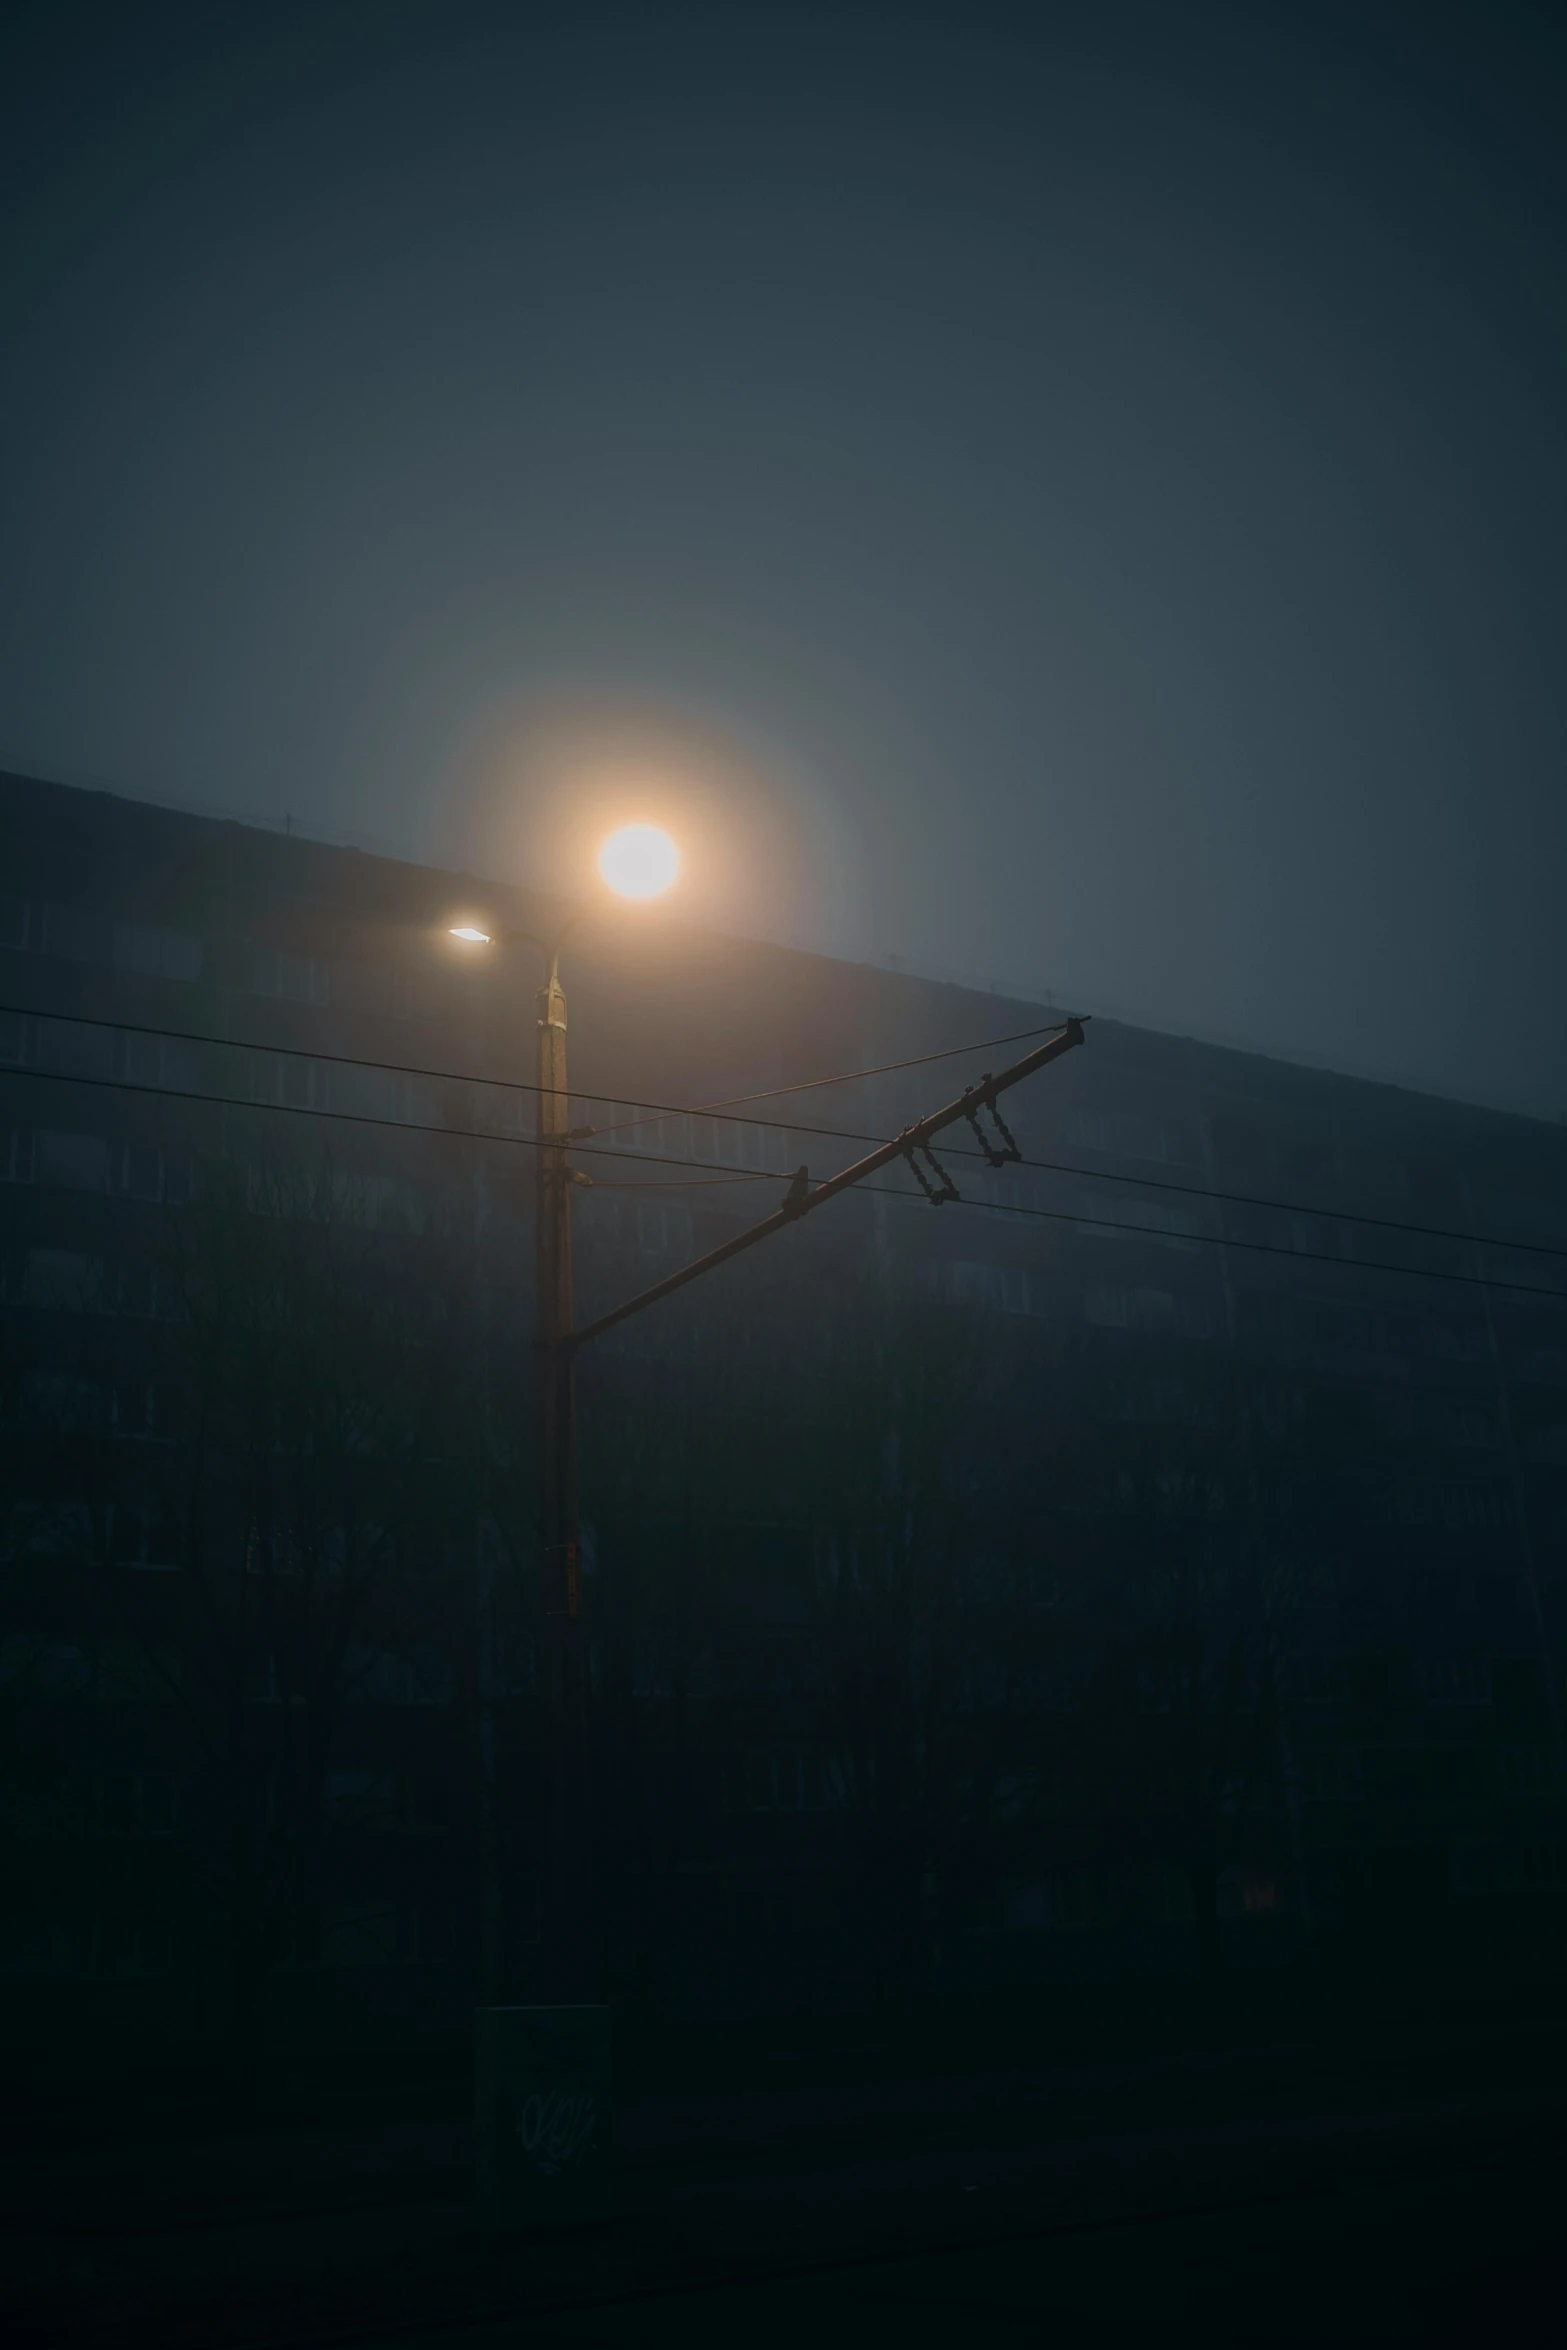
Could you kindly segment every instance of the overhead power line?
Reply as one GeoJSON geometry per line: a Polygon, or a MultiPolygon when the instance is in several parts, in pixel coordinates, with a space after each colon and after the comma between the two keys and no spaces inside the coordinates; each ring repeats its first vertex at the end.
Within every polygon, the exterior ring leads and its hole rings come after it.
{"type": "MultiPolygon", "coordinates": [[[[1382,1260],[1348,1259],[1332,1253],[1217,1234],[1167,1234],[1133,1222],[1086,1218],[1075,1211],[957,1198],[949,1203],[970,1211],[1071,1225],[1098,1232],[1123,1232],[1147,1242],[1214,1247],[1332,1265],[1342,1272],[1382,1273],[1406,1279],[1424,1279],[1567,1302],[1567,1289],[1436,1268],[1393,1264],[1382,1260]]],[[[216,1094],[141,1082],[34,1069],[15,1073],[27,1079],[237,1110],[252,1115],[289,1115],[388,1131],[402,1135],[426,1134],[456,1141],[491,1143],[533,1150],[541,1147],[537,1137],[430,1123],[309,1105],[257,1101],[246,1096],[216,1094]]],[[[574,1146],[580,1155],[633,1163],[700,1168],[703,1163],[687,1155],[624,1151],[587,1143],[574,1146]]],[[[715,1177],[702,1173],[689,1182],[627,1185],[623,1188],[696,1188],[712,1182],[757,1181],[792,1182],[795,1170],[784,1169],[715,1177]]],[[[863,1181],[854,1188],[909,1204],[926,1204],[920,1190],[863,1181]]],[[[1467,1247],[1512,1246],[1469,1235],[1450,1235],[1467,1247]]],[[[1420,1227],[1394,1227],[1419,1233],[1420,1227]]]]}
{"type": "MultiPolygon", "coordinates": [[[[1000,1046],[1052,1033],[1064,1024],[1057,1020],[1021,1032],[936,1051],[907,1059],[764,1090],[744,1093],[690,1108],[683,1115],[710,1115],[735,1109],[748,1102],[773,1100],[932,1064],[937,1061],[995,1049],[1000,1046]]],[[[652,1120],[638,1118],[591,1130],[595,1136],[632,1130],[652,1120]]],[[[789,1127],[790,1132],[828,1132],[832,1130],[789,1127]]],[[[874,1141],[880,1138],[846,1134],[845,1139],[874,1141]]],[[[740,1123],[768,1125],[775,1122],[747,1118],[740,1123]]],[[[582,1100],[612,1098],[582,1094],[582,1100]]],[[[1079,1016],[1079,1025],[1083,1025],[1091,1016],[1079,1016]]]]}
{"type": "MultiPolygon", "coordinates": [[[[536,1081],[375,1059],[317,1048],[158,1027],[144,1023],[1,1003],[0,1014],[96,1028],[108,1033],[147,1037],[217,1049],[246,1052],[442,1082],[476,1085],[535,1096],[542,1090],[536,1081]]],[[[590,1130],[593,1138],[637,1127],[663,1116],[712,1116],[745,1102],[812,1090],[951,1058],[1062,1029],[1063,1019],[1011,1036],[987,1040],[869,1069],[841,1073],[758,1094],[744,1094],[702,1105],[661,1102],[595,1091],[574,1083],[570,1090],[573,1099],[645,1111],[648,1116],[590,1130]]],[[[874,1143],[885,1140],[842,1129],[747,1116],[733,1122],[771,1131],[874,1143]]],[[[979,1157],[979,1153],[958,1148],[956,1155],[979,1157]]]]}
{"type": "MultiPolygon", "coordinates": [[[[1464,1246],[1480,1246],[1555,1259],[1567,1258],[1567,1247],[1431,1225],[1354,1210],[1231,1191],[1138,1172],[1090,1168],[1071,1163],[1023,1157],[1014,1162],[1020,1169],[1086,1181],[1137,1186],[1178,1196],[1282,1214],[1308,1216],[1464,1246]]],[[[505,1092],[537,1095],[541,1088],[529,1081],[386,1061],[295,1046],[216,1037],[207,1033],[150,1027],[145,1024],[0,1004],[0,1014],[57,1021],[116,1033],[233,1051],[240,1051],[439,1082],[489,1087],[505,1092]]],[[[576,1100],[613,1103],[645,1111],[649,1116],[590,1131],[572,1143],[578,1151],[601,1146],[606,1136],[652,1123],[653,1118],[713,1115],[723,1104],[700,1108],[668,1103],[627,1101],[626,1097],[572,1087],[576,1100]]],[[[890,1138],[854,1130],[746,1116],[733,1121],[762,1131],[880,1147],[890,1138]]],[[[921,1065],[912,1060],[819,1080],[781,1091],[806,1090],[890,1070],[921,1065]]],[[[938,1060],[1051,1031],[1043,1027],[968,1047],[948,1048],[923,1059],[938,1060]]],[[[666,1157],[640,1149],[631,1155],[635,1164],[706,1165],[690,1155],[666,1157]]],[[[961,1144],[945,1145],[947,1156],[984,1165],[980,1153],[961,1144]]],[[[765,1170],[752,1175],[738,1171],[710,1177],[711,1182],[771,1179],[765,1170]]],[[[48,1076],[66,1073],[16,1069],[18,1075],[48,1076]]],[[[1003,1212],[1066,1213],[1009,1206],[1003,1212]]],[[[391,1120],[386,1123],[412,1131],[409,1120],[391,1120]]],[[[1101,1229],[1144,1229],[1101,1222],[1101,1229]]],[[[190,1098],[212,1100],[220,1097],[194,1093],[190,1098]]],[[[169,1093],[168,1087],[136,1089],[169,1093]]],[[[735,1102],[769,1096],[739,1096],[735,1102]]],[[[429,1127],[425,1131],[459,1131],[429,1127]]]]}

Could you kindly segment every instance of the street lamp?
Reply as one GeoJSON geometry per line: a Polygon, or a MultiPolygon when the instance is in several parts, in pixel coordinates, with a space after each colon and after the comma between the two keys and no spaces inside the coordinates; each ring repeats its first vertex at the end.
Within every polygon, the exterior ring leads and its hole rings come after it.
{"type": "MultiPolygon", "coordinates": [[[[552,939],[521,930],[494,934],[471,922],[452,926],[450,936],[472,945],[527,943],[540,949],[544,958],[543,981],[537,993],[537,1111],[536,1326],[540,1387],[538,1438],[540,1566],[546,1614],[576,1619],[581,1601],[572,1347],[570,1343],[573,1319],[570,1200],[573,1178],[567,1160],[569,1105],[566,1059],[566,1001],[559,975],[559,955],[567,937],[590,908],[587,900],[575,908],[552,939]]],[[[679,876],[680,854],[669,834],[652,822],[635,822],[618,827],[601,845],[596,865],[606,885],[621,897],[644,902],[665,893],[679,876]]]]}
{"type": "MultiPolygon", "coordinates": [[[[575,1178],[568,1162],[569,1108],[566,1055],[566,1000],[559,974],[560,949],[592,905],[584,900],[550,939],[522,930],[493,933],[471,922],[450,927],[452,938],[479,947],[523,942],[542,951],[544,975],[536,996],[536,1454],[539,1567],[556,1727],[549,1936],[557,1965],[577,1988],[589,1953],[574,1947],[585,1926],[588,1825],[587,1668],[580,1614],[580,1539],[575,1402],[570,1198],[575,1178]]],[[[678,876],[680,860],[674,841],[659,826],[640,822],[623,825],[603,843],[596,863],[606,885],[621,897],[645,902],[666,892],[678,876]]]]}
{"type": "Polygon", "coordinates": [[[622,826],[608,837],[599,851],[598,870],[608,886],[621,895],[641,902],[664,894],[677,878],[680,864],[678,850],[669,835],[656,825],[639,822],[622,826]]]}

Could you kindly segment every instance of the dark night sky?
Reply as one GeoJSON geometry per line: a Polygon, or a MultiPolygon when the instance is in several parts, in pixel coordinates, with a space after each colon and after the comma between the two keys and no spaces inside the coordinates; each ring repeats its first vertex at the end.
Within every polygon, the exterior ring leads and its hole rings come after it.
{"type": "Polygon", "coordinates": [[[0,41],[4,430],[0,467],[0,762],[511,873],[569,874],[580,840],[615,806],[667,810],[693,846],[692,905],[719,920],[1422,1085],[1558,1116],[1567,1111],[1563,646],[1567,19],[1556,8],[1198,7],[546,9],[422,6],[77,10],[11,6],[0,41]]]}

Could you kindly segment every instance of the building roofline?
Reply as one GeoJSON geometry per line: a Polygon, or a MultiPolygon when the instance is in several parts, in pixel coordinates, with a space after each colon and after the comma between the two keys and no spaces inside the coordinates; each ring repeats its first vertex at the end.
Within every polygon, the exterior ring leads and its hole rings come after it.
{"type": "MultiPolygon", "coordinates": [[[[687,935],[755,948],[893,982],[910,982],[990,1001],[1022,1012],[1093,1017],[1100,1033],[1115,1030],[1263,1066],[1270,1071],[1311,1076],[1370,1089],[1413,1110],[1459,1108],[1539,1134],[1559,1134],[1567,1119],[1435,1090],[1373,1071],[1288,1054],[1236,1034],[1160,1028],[1103,1005],[1057,1005],[1048,990],[1041,996],[948,971],[915,966],[900,956],[877,960],[830,953],[778,939],[687,922],[687,935]]],[[[435,863],[402,846],[353,840],[251,812],[214,810],[173,797],[149,797],[100,782],[79,783],[7,766],[0,769],[0,786],[107,801],[128,810],[156,812],[222,830],[236,830],[449,880],[456,888],[494,891],[564,905],[560,891],[435,863]]]]}

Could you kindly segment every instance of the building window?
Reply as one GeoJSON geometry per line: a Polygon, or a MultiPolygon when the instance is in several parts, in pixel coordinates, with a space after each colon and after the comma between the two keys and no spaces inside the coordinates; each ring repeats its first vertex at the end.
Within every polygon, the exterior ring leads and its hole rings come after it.
{"type": "Polygon", "coordinates": [[[25,1429],[66,1433],[97,1432],[108,1423],[108,1392],[97,1383],[80,1375],[34,1371],[23,1374],[16,1391],[17,1422],[25,1429]]]}
{"type": "Polygon", "coordinates": [[[1140,1897],[1137,1904],[1147,1922],[1164,1925],[1185,1925],[1192,1917],[1192,1890],[1189,1870],[1174,1864],[1167,1864],[1144,1873],[1133,1894],[1140,1897]]]}
{"type": "Polygon", "coordinates": [[[396,1965],[402,1956],[399,1913],[395,1904],[390,1902],[332,1904],[324,1911],[322,1931],[322,1954],[327,1966],[348,1969],[396,1965]]]}
{"type": "Polygon", "coordinates": [[[94,1311],[102,1305],[104,1297],[104,1269],[101,1261],[74,1252],[34,1248],[26,1259],[22,1291],[24,1303],[40,1310],[68,1312],[94,1311]]]}
{"type": "Polygon", "coordinates": [[[118,969],[184,982],[192,982],[200,977],[203,959],[202,941],[188,932],[161,926],[121,922],[114,925],[111,960],[118,969]]]}
{"type": "Polygon", "coordinates": [[[747,1758],[747,1796],[749,1809],[795,1811],[801,1809],[801,1773],[799,1756],[791,1752],[753,1754],[747,1758]]]}
{"type": "Polygon", "coordinates": [[[665,1115],[638,1109],[634,1104],[606,1102],[598,1105],[582,1105],[580,1118],[574,1117],[574,1122],[593,1125],[607,1152],[642,1151],[673,1159],[689,1159],[692,1155],[692,1125],[711,1122],[693,1121],[684,1114],[665,1115]]]}
{"type": "Polygon", "coordinates": [[[692,1225],[689,1211],[675,1207],[638,1203],[635,1208],[637,1244],[643,1254],[656,1258],[688,1255],[692,1247],[692,1225]]]}
{"type": "Polygon", "coordinates": [[[62,1979],[86,1972],[91,1942],[86,1928],[78,1921],[45,1917],[25,1913],[0,1920],[0,1974],[39,1979],[62,1979]]]}
{"type": "Polygon", "coordinates": [[[24,1694],[28,1697],[67,1698],[90,1695],[94,1684],[94,1667],[87,1649],[40,1635],[10,1634],[0,1641],[0,1685],[12,1698],[24,1694]]]}
{"type": "Polygon", "coordinates": [[[1026,1315],[1034,1310],[1030,1275],[1025,1269],[972,1260],[951,1260],[921,1269],[924,1284],[935,1287],[948,1304],[987,1312],[1026,1315]]]}
{"type": "Polygon", "coordinates": [[[1567,1856],[1558,1845],[1532,1845],[1519,1849],[1515,1854],[1507,1856],[1510,1865],[1504,1870],[1504,1877],[1510,1889],[1529,1891],[1560,1891],[1567,1882],[1567,1856]]]}
{"type": "Polygon", "coordinates": [[[1116,1417],[1135,1424],[1213,1427],[1217,1414],[1214,1395],[1177,1374],[1129,1379],[1119,1388],[1116,1417]]]}
{"type": "Polygon", "coordinates": [[[0,892],[0,947],[21,951],[27,947],[29,934],[29,902],[25,897],[11,892],[0,892]]]}
{"type": "Polygon", "coordinates": [[[1558,1785],[1557,1759],[1553,1749],[1543,1745],[1518,1745],[1500,1748],[1498,1756],[1498,1773],[1503,1791],[1511,1800],[1522,1801],[1552,1798],[1558,1785]]]}
{"type": "Polygon", "coordinates": [[[394,1773],[364,1768],[331,1770],[326,1774],[323,1809],[327,1823],[336,1829],[360,1832],[391,1833],[398,1827],[398,1788],[394,1773]]]}
{"type": "MultiPolygon", "coordinates": [[[[689,1143],[694,1156],[701,1160],[737,1168],[766,1168],[768,1134],[753,1123],[741,1119],[712,1117],[692,1114],[689,1119],[678,1122],[689,1129],[689,1143]]],[[[653,1147],[644,1128],[642,1147],[653,1147]]],[[[661,1137],[657,1147],[668,1148],[669,1144],[661,1137]]]]}
{"type": "Polygon", "coordinates": [[[99,1787],[97,1808],[99,1833],[112,1836],[172,1836],[178,1828],[179,1782],[173,1771],[152,1769],[104,1780],[99,1787]]]}
{"type": "Polygon", "coordinates": [[[301,1056],[257,1053],[252,1056],[252,1099],[259,1103],[278,1104],[297,1109],[328,1106],[328,1071],[301,1056]]]}
{"type": "Polygon", "coordinates": [[[103,1138],[87,1133],[39,1130],[34,1143],[34,1179],[43,1185],[81,1190],[102,1191],[109,1187],[109,1150],[103,1138]]]}
{"type": "MultiPolygon", "coordinates": [[[[348,1701],[393,1706],[423,1706],[443,1703],[450,1699],[454,1678],[450,1656],[428,1645],[422,1643],[402,1652],[350,1647],[345,1660],[345,1695],[348,1701]]],[[[373,1547],[370,1538],[362,1546],[368,1554],[373,1547]]]]}
{"type": "Polygon", "coordinates": [[[533,1693],[537,1684],[535,1644],[533,1634],[526,1632],[514,1632],[505,1637],[501,1650],[501,1686],[503,1694],[528,1695],[533,1693]]]}
{"type": "Polygon", "coordinates": [[[99,1920],[95,1940],[95,1973],[101,1978],[111,1980],[137,1980],[166,1974],[172,1962],[172,1932],[168,1925],[158,1920],[112,1917],[99,1920]]]}
{"type": "Polygon", "coordinates": [[[112,1300],[111,1309],[123,1316],[140,1319],[154,1314],[156,1282],[153,1265],[139,1258],[128,1258],[120,1261],[115,1271],[112,1287],[106,1290],[106,1296],[112,1300]]]}
{"type": "Polygon", "coordinates": [[[1179,1121],[1159,1119],[1134,1113],[1110,1114],[1084,1104],[1068,1109],[1063,1125],[1068,1143],[1097,1154],[1162,1163],[1193,1164],[1198,1156],[1193,1132],[1179,1121]]]}
{"type": "Polygon", "coordinates": [[[121,1153],[118,1187],[125,1197],[155,1203],[161,1198],[162,1184],[161,1154],[154,1148],[145,1148],[129,1145],[121,1153]]]}
{"type": "Polygon", "coordinates": [[[1500,1445],[1500,1426],[1495,1402],[1482,1398],[1464,1398],[1417,1390],[1388,1390],[1379,1398],[1382,1420],[1389,1433],[1398,1438],[1431,1441],[1442,1445],[1492,1451],[1500,1445]]]}
{"type": "Polygon", "coordinates": [[[1303,1704],[1317,1706],[1337,1705],[1345,1702],[1349,1694],[1348,1661],[1340,1655],[1298,1655],[1291,1664],[1291,1678],[1294,1695],[1303,1704]]]}
{"type": "Polygon", "coordinates": [[[259,1705],[275,1705],[282,1701],[283,1679],[279,1672],[276,1655],[270,1652],[252,1660],[244,1670],[245,1698],[248,1703],[259,1705]]]}
{"type": "Polygon", "coordinates": [[[728,1811],[793,1812],[826,1808],[834,1801],[833,1774],[822,1757],[791,1749],[779,1750],[755,1750],[744,1756],[730,1758],[724,1766],[722,1780],[722,1805],[728,1811]]]}
{"type": "Polygon", "coordinates": [[[1540,1843],[1461,1848],[1453,1857],[1453,1879],[1456,1890],[1469,1895],[1555,1893],[1567,1885],[1567,1855],[1559,1844],[1540,1843]]]}
{"type": "Polygon", "coordinates": [[[1298,1767],[1300,1791],[1304,1800],[1312,1802],[1358,1801],[1362,1792],[1361,1758],[1358,1749],[1346,1747],[1308,1747],[1299,1756],[1298,1767]]]}
{"type": "Polygon", "coordinates": [[[115,1505],[110,1514],[110,1556],[116,1564],[151,1571],[172,1571],[178,1567],[182,1546],[179,1526],[168,1514],[140,1506],[115,1505]]]}
{"type": "Polygon", "coordinates": [[[194,1049],[185,1042],[133,1034],[123,1039],[125,1081],[134,1087],[171,1091],[192,1092],[197,1090],[198,1069],[194,1049]]]}
{"type": "Polygon", "coordinates": [[[1421,1659],[1416,1666],[1416,1686],[1427,1703],[1477,1705],[1489,1704],[1490,1686],[1488,1661],[1481,1657],[1459,1656],[1421,1659]]]}
{"type": "Polygon", "coordinates": [[[39,1066],[56,1076],[77,1077],[96,1081],[112,1079],[115,1074],[115,1032],[86,1022],[40,1017],[35,1022],[39,1066]]]}
{"type": "Polygon", "coordinates": [[[154,1427],[154,1389],[147,1380],[129,1380],[121,1383],[115,1390],[113,1416],[115,1433],[126,1440],[150,1437],[154,1427]]]}
{"type": "Polygon", "coordinates": [[[1100,1286],[1089,1289],[1085,1294],[1084,1307],[1086,1319],[1095,1326],[1149,1332],[1173,1331],[1178,1323],[1177,1303],[1173,1294],[1159,1289],[1100,1286]]]}
{"type": "Polygon", "coordinates": [[[1108,1198],[1098,1195],[1085,1200],[1085,1219],[1077,1223],[1076,1232],[1083,1237],[1113,1243],[1126,1241],[1144,1232],[1163,1246],[1190,1251],[1203,1229],[1197,1210],[1132,1196],[1108,1198]]]}
{"type": "Polygon", "coordinates": [[[1111,1123],[1107,1114],[1086,1105],[1076,1105],[1066,1110],[1063,1127],[1066,1140],[1075,1147],[1108,1154],[1112,1147],[1111,1123]]]}
{"type": "Polygon", "coordinates": [[[1059,1929],[1075,1929],[1102,1925],[1106,1921],[1107,1907],[1104,1882],[1098,1875],[1080,1872],[1051,1879],[1051,1925],[1059,1929]]]}
{"type": "Polygon", "coordinates": [[[632,1641],[632,1692],[635,1697],[648,1700],[667,1699],[672,1695],[674,1634],[672,1625],[644,1623],[634,1629],[632,1641]]]}
{"type": "Polygon", "coordinates": [[[95,910],[71,904],[49,903],[43,908],[43,951],[50,955],[73,961],[109,962],[110,929],[106,919],[95,910]]]}
{"type": "Polygon", "coordinates": [[[1049,1922],[1049,1895],[1047,1886],[1041,1882],[1009,1885],[1003,1889],[1001,1904],[1002,1924],[1007,1931],[1042,1931],[1049,1922]]]}
{"type": "Polygon", "coordinates": [[[326,1070],[328,1105],[339,1115],[382,1122],[402,1122],[405,1112],[403,1080],[396,1073],[364,1066],[338,1064],[326,1070]]]}
{"type": "Polygon", "coordinates": [[[134,1640],[106,1640],[98,1646],[94,1692],[102,1703],[165,1704],[173,1701],[181,1685],[179,1657],[175,1651],[134,1640]]]}
{"type": "Polygon", "coordinates": [[[1010,1931],[1070,1931],[1102,1925],[1107,1920],[1108,1910],[1104,1881],[1095,1873],[1070,1871],[1038,1881],[1013,1883],[1002,1887],[1000,1910],[1003,1929],[1010,1931]]]}
{"type": "MultiPolygon", "coordinates": [[[[95,963],[134,973],[188,982],[199,978],[203,961],[202,940],[188,932],[163,925],[113,921],[94,908],[53,902],[42,909],[42,948],[45,953],[72,961],[95,963]]],[[[27,943],[26,901],[14,900],[22,909],[21,935],[10,940],[0,937],[0,942],[21,945],[27,943]]]]}
{"type": "Polygon", "coordinates": [[[409,1833],[424,1835],[444,1833],[448,1825],[448,1809],[444,1782],[430,1771],[414,1771],[407,1775],[404,1786],[404,1823],[409,1833]]]}
{"type": "Polygon", "coordinates": [[[1449,1481],[1402,1479],[1387,1488],[1385,1512],[1397,1524],[1416,1526],[1441,1526],[1452,1532],[1509,1527],[1515,1522],[1515,1499],[1511,1483],[1503,1478],[1479,1476],[1470,1479],[1449,1481]]]}
{"type": "Polygon", "coordinates": [[[249,992],[275,999],[323,1006],[331,1001],[330,970],[326,963],[314,957],[290,954],[275,948],[266,946],[253,949],[249,992]]]}

